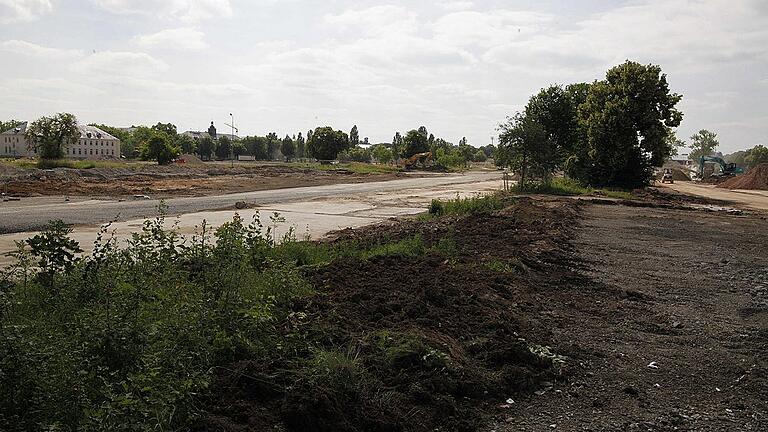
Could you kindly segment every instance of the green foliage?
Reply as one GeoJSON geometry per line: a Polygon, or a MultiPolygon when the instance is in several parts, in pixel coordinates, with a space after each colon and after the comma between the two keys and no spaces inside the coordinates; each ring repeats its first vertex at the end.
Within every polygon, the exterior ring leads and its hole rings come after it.
{"type": "Polygon", "coordinates": [[[404,158],[408,158],[416,154],[427,152],[429,151],[428,138],[426,135],[426,129],[422,125],[423,132],[415,130],[409,131],[403,139],[403,147],[401,151],[400,156],[404,158]]]}
{"type": "Polygon", "coordinates": [[[144,160],[155,160],[161,165],[166,165],[171,163],[174,159],[178,157],[180,153],[180,149],[174,146],[166,134],[161,132],[154,132],[143,144],[141,148],[141,158],[144,160]]]}
{"type": "Polygon", "coordinates": [[[340,152],[350,147],[348,135],[341,131],[335,131],[330,127],[317,127],[307,142],[306,149],[309,155],[319,160],[334,160],[340,152]]]}
{"type": "Polygon", "coordinates": [[[514,171],[520,173],[520,183],[524,185],[531,177],[548,179],[558,167],[560,161],[558,144],[554,137],[548,133],[543,124],[527,114],[519,113],[500,126],[499,147],[497,154],[497,163],[510,168],[514,171]]]}
{"type": "Polygon", "coordinates": [[[41,159],[63,159],[65,154],[65,148],[76,143],[80,137],[80,132],[78,128],[76,116],[68,113],[59,113],[51,117],[43,117],[33,122],[27,127],[25,135],[29,146],[37,152],[41,159]]]}
{"type": "Polygon", "coordinates": [[[215,153],[216,157],[221,160],[227,159],[231,159],[232,151],[232,142],[229,137],[225,136],[221,136],[216,142],[216,146],[215,153]]]}
{"type": "Polygon", "coordinates": [[[286,342],[276,324],[288,316],[293,299],[311,292],[308,284],[293,264],[271,260],[274,244],[270,228],[264,230],[256,219],[248,226],[238,216],[212,233],[204,223],[189,243],[184,243],[174,229],[168,229],[163,214],[145,222],[142,231],[134,235],[125,248],[118,249],[114,238],[108,237],[108,227],[102,229],[91,255],[79,259],[73,255],[77,245],[67,238],[70,229],[56,222],[44,233],[30,240],[29,251],[22,243],[15,255],[20,261],[11,271],[12,285],[0,285],[0,422],[6,430],[187,430],[199,415],[198,397],[207,390],[216,367],[239,359],[252,359],[282,349],[286,342]],[[39,257],[41,266],[37,271],[31,262],[39,257]],[[49,274],[56,283],[55,291],[48,284],[49,274]]]}
{"type": "Polygon", "coordinates": [[[202,158],[210,160],[214,152],[215,146],[214,142],[211,138],[206,136],[200,140],[199,144],[198,149],[199,154],[202,158]]]}
{"type": "Polygon", "coordinates": [[[0,132],[4,132],[8,130],[10,130],[18,126],[23,123],[22,121],[11,119],[12,120],[4,121],[0,121],[0,132]]]}
{"type": "Polygon", "coordinates": [[[163,133],[167,135],[169,139],[174,139],[177,134],[177,128],[174,124],[170,123],[163,123],[159,122],[150,128],[154,130],[163,133]]]}
{"type": "Polygon", "coordinates": [[[174,143],[176,147],[178,147],[183,154],[195,154],[199,152],[198,146],[198,142],[193,138],[187,135],[176,135],[174,143]]]}
{"type": "Polygon", "coordinates": [[[354,147],[354,146],[358,146],[360,143],[359,133],[357,125],[354,125],[349,134],[350,145],[354,147]]]}
{"type": "Polygon", "coordinates": [[[570,175],[585,184],[626,188],[642,187],[653,180],[653,167],[661,165],[671,154],[672,146],[668,138],[670,129],[679,126],[683,115],[676,107],[682,97],[670,92],[666,77],[656,65],[645,66],[635,62],[628,61],[609,70],[605,79],[590,85],[587,99],[579,108],[579,122],[585,137],[568,161],[567,168],[570,175]]]}
{"type": "Polygon", "coordinates": [[[393,154],[391,149],[383,145],[375,145],[372,149],[372,155],[375,160],[379,163],[384,164],[389,164],[393,159],[393,154]]]}
{"type": "Polygon", "coordinates": [[[306,156],[305,145],[305,140],[301,132],[299,132],[296,138],[296,157],[300,158],[304,158],[306,156]]]}
{"type": "Polygon", "coordinates": [[[467,160],[459,149],[449,147],[448,149],[442,148],[438,148],[434,156],[435,163],[439,166],[448,169],[458,169],[466,167],[467,160]]]}
{"type": "Polygon", "coordinates": [[[574,179],[560,177],[552,179],[548,181],[534,182],[529,182],[524,185],[518,184],[513,186],[512,191],[518,193],[545,194],[550,195],[571,196],[597,194],[620,199],[632,199],[631,193],[625,190],[605,189],[596,189],[584,186],[574,179]]]}
{"type": "Polygon", "coordinates": [[[745,158],[745,162],[752,168],[758,165],[768,163],[768,148],[762,145],[758,145],[753,148],[749,150],[747,155],[745,158]]]}
{"type": "Polygon", "coordinates": [[[285,157],[287,161],[291,160],[295,157],[296,153],[296,147],[295,143],[292,138],[288,135],[282,140],[281,148],[281,152],[285,157]]]}
{"type": "Polygon", "coordinates": [[[432,200],[429,207],[429,215],[436,217],[448,215],[463,215],[483,213],[494,211],[504,207],[509,204],[500,194],[478,195],[470,197],[462,198],[457,194],[456,199],[446,200],[432,200]]]}
{"type": "Polygon", "coordinates": [[[371,162],[372,154],[371,150],[357,146],[348,149],[343,151],[339,153],[337,157],[339,161],[346,162],[358,162],[369,163],[371,162]]]}
{"type": "Polygon", "coordinates": [[[487,156],[483,150],[478,149],[476,153],[473,155],[471,160],[474,162],[484,162],[487,160],[487,156]]]}
{"type": "Polygon", "coordinates": [[[425,370],[440,370],[449,367],[451,362],[450,356],[446,353],[429,346],[420,336],[411,333],[382,331],[373,335],[373,344],[381,353],[382,358],[387,366],[394,370],[398,370],[415,368],[425,370]]]}
{"type": "Polygon", "coordinates": [[[703,129],[691,136],[691,151],[689,155],[689,159],[698,162],[702,156],[710,156],[714,154],[719,144],[716,133],[703,129]]]}

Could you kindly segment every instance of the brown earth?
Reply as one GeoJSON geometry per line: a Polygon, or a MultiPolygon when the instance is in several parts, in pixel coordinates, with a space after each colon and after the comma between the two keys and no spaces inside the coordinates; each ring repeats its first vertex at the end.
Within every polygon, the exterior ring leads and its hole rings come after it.
{"type": "Polygon", "coordinates": [[[204,430],[373,431],[424,431],[661,430],[732,431],[768,429],[768,256],[768,222],[761,216],[739,216],[678,208],[592,204],[572,199],[523,199],[500,212],[466,217],[449,217],[426,222],[408,221],[339,233],[331,242],[384,243],[419,235],[426,245],[455,253],[431,252],[414,257],[384,257],[368,260],[342,259],[320,269],[306,269],[318,293],[296,305],[296,316],[284,324],[286,347],[293,338],[316,341],[317,350],[342,353],[357,366],[332,374],[309,373],[299,365],[310,363],[316,352],[276,353],[263,360],[237,363],[219,371],[204,430]]]}
{"type": "Polygon", "coordinates": [[[274,165],[260,165],[252,167],[238,166],[231,167],[224,165],[200,166],[192,164],[188,166],[157,166],[149,165],[132,169],[109,168],[77,169],[60,168],[52,170],[35,170],[7,169],[0,173],[0,191],[18,197],[58,195],[108,197],[116,197],[138,195],[149,195],[155,198],[208,195],[344,183],[357,183],[371,181],[384,181],[404,175],[399,173],[377,174],[357,174],[347,170],[316,170],[274,165]]]}
{"type": "Polygon", "coordinates": [[[761,164],[751,169],[745,174],[731,178],[717,185],[717,187],[730,189],[753,190],[768,190],[768,163],[764,164],[761,164]]]}

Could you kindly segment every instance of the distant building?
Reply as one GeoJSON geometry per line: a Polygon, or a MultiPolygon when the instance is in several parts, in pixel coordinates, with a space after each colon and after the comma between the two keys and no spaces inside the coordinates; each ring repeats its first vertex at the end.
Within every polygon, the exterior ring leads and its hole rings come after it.
{"type": "MultiPolygon", "coordinates": [[[[65,157],[73,159],[120,159],[120,140],[99,128],[93,126],[77,125],[81,135],[78,141],[64,149],[65,157]]],[[[29,148],[25,135],[28,123],[25,122],[12,129],[0,133],[0,157],[36,157],[37,153],[29,148]]]]}
{"type": "Polygon", "coordinates": [[[196,140],[199,140],[206,137],[209,137],[215,140],[225,136],[231,140],[236,141],[240,140],[240,137],[236,135],[223,133],[217,133],[216,139],[212,137],[208,132],[196,131],[186,131],[180,134],[185,135],[190,137],[196,140]]]}

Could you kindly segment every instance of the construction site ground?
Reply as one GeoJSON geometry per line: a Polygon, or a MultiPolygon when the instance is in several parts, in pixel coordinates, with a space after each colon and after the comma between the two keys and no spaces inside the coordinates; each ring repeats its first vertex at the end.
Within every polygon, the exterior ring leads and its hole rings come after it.
{"type": "Polygon", "coordinates": [[[430,249],[422,255],[392,256],[367,260],[343,259],[307,271],[317,293],[295,307],[307,324],[284,323],[290,337],[317,341],[319,349],[348,353],[359,369],[348,378],[321,382],[299,371],[289,372],[292,360],[239,362],[224,368],[206,404],[209,414],[201,430],[428,431],[760,431],[768,429],[768,253],[768,223],[764,214],[715,211],[689,205],[708,201],[660,194],[639,204],[546,197],[513,198],[507,208],[489,213],[424,221],[408,220],[339,232],[326,241],[371,245],[417,237],[430,249]],[[388,363],[379,350],[382,337],[416,337],[424,347],[403,363],[388,363]]]}
{"type": "Polygon", "coordinates": [[[712,184],[683,181],[678,181],[673,184],[657,184],[657,186],[686,194],[725,201],[747,208],[764,211],[768,211],[768,191],[762,190],[734,190],[718,188],[716,184],[712,184]]]}
{"type": "Polygon", "coordinates": [[[373,165],[366,171],[343,168],[325,167],[321,169],[309,165],[277,163],[237,162],[233,164],[221,162],[211,162],[206,164],[161,166],[145,163],[118,163],[114,166],[96,167],[88,169],[57,168],[52,170],[24,169],[8,164],[0,164],[0,192],[16,197],[59,196],[106,198],[147,195],[153,198],[192,197],[343,183],[355,183],[371,181],[382,181],[402,177],[404,174],[384,166],[378,169],[373,165]]]}

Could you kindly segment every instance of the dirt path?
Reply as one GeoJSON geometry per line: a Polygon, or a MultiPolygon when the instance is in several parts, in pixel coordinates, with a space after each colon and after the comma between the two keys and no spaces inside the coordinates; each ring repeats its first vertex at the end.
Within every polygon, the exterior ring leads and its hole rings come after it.
{"type": "Polygon", "coordinates": [[[622,206],[587,206],[574,243],[577,257],[584,261],[585,275],[595,282],[590,286],[552,286],[542,295],[548,299],[540,312],[541,327],[540,339],[551,340],[555,351],[569,356],[566,380],[499,411],[492,431],[588,430],[595,431],[641,430],[750,431],[768,430],[768,309],[768,221],[759,217],[741,217],[693,211],[631,208],[622,206]]]}
{"type": "Polygon", "coordinates": [[[768,210],[768,191],[748,190],[733,190],[718,188],[710,184],[702,184],[690,182],[677,182],[673,184],[661,184],[660,187],[665,188],[669,188],[679,192],[709,198],[732,202],[751,209],[760,210],[768,210]]]}

